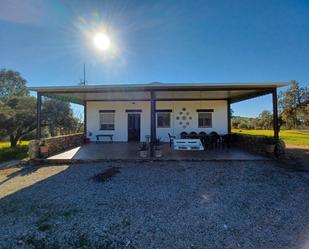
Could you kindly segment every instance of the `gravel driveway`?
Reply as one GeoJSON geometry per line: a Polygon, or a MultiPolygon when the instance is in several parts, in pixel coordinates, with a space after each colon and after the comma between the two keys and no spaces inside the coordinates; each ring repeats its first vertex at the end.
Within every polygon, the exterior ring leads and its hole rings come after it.
{"type": "Polygon", "coordinates": [[[273,161],[232,162],[210,162],[122,163],[90,164],[0,169],[0,248],[99,248],[103,249],[120,248],[204,248],[297,248],[302,249],[309,248],[309,182],[308,173],[288,170],[277,166],[273,161]]]}

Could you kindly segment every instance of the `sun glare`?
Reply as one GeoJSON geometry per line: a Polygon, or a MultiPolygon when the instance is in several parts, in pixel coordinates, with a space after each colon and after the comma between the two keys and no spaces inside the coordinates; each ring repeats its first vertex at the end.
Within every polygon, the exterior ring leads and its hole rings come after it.
{"type": "Polygon", "coordinates": [[[93,39],[95,46],[99,49],[103,51],[108,50],[110,46],[110,41],[109,37],[105,34],[101,33],[96,33],[93,39]]]}

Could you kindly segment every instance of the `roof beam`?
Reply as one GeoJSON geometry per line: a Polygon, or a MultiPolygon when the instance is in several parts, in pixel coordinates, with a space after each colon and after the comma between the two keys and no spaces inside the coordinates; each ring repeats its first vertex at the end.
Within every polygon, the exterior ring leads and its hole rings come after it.
{"type": "Polygon", "coordinates": [[[261,92],[249,94],[242,97],[232,98],[230,98],[230,102],[233,103],[235,103],[246,100],[258,97],[272,93],[273,89],[269,89],[265,90],[261,92]]]}
{"type": "MultiPolygon", "coordinates": [[[[193,91],[191,92],[198,91],[231,91],[252,90],[261,90],[266,89],[262,87],[253,87],[255,86],[249,87],[195,87],[191,86],[193,87],[179,88],[174,88],[176,87],[170,88],[161,88],[155,89],[149,88],[151,89],[143,88],[128,88],[120,89],[118,88],[94,89],[74,90],[76,89],[60,90],[55,89],[51,90],[43,89],[42,90],[38,89],[36,91],[41,93],[42,94],[59,94],[80,93],[102,93],[107,92],[105,93],[112,92],[114,93],[117,92],[121,93],[126,92],[148,92],[152,91],[161,92],[165,92],[186,91],[193,91]]],[[[268,89],[274,89],[277,87],[269,87],[271,88],[267,88],[268,89]]]]}

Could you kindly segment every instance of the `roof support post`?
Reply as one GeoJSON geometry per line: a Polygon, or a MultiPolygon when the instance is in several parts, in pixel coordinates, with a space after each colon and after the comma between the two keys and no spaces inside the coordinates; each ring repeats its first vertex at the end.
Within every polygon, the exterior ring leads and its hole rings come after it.
{"type": "Polygon", "coordinates": [[[84,101],[84,136],[86,140],[87,137],[87,101],[84,101]]]}
{"type": "Polygon", "coordinates": [[[151,136],[150,147],[150,156],[153,157],[154,155],[154,149],[156,138],[156,96],[155,91],[151,91],[150,93],[151,97],[150,102],[150,119],[151,131],[150,138],[151,136]]]}
{"type": "Polygon", "coordinates": [[[37,121],[36,138],[39,140],[41,137],[41,110],[42,100],[42,96],[40,92],[37,92],[37,121]]]}
{"type": "Polygon", "coordinates": [[[273,123],[274,137],[275,139],[279,139],[279,132],[278,115],[277,98],[277,89],[275,89],[277,88],[273,89],[272,94],[273,110],[273,123]]]}
{"type": "Polygon", "coordinates": [[[227,130],[228,134],[231,134],[231,109],[230,105],[231,107],[230,99],[227,99],[227,130]]]}

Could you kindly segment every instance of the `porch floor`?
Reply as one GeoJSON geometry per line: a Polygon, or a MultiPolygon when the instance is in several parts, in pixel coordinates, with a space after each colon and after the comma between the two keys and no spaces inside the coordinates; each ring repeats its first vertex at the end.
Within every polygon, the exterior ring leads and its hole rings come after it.
{"type": "MultiPolygon", "coordinates": [[[[83,160],[122,159],[140,159],[138,147],[139,147],[139,143],[129,142],[131,143],[123,142],[116,142],[112,143],[90,143],[67,151],[50,157],[47,159],[66,160],[70,159],[83,160]]],[[[200,151],[177,151],[170,148],[169,144],[163,144],[162,149],[162,159],[167,160],[237,160],[269,160],[268,158],[259,155],[253,154],[238,148],[223,149],[219,149],[200,151]]]]}

